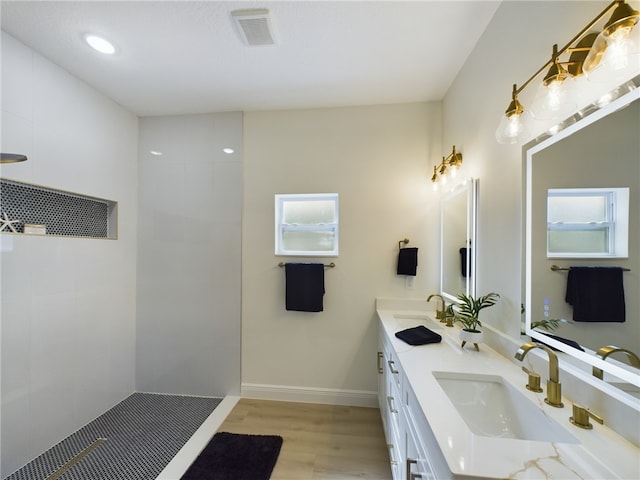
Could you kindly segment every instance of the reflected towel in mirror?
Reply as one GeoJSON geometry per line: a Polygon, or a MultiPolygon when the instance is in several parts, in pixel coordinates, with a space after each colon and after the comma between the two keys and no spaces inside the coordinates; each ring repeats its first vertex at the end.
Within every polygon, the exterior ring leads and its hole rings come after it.
{"type": "Polygon", "coordinates": [[[625,322],[625,303],[623,281],[623,269],[619,267],[596,267],[583,266],[579,267],[570,267],[567,279],[566,302],[573,306],[573,320],[579,322],[625,322]]]}

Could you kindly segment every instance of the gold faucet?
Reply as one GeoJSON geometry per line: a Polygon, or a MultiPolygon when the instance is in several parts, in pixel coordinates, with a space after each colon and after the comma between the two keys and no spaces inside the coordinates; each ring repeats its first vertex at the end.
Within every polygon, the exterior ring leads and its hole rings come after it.
{"type": "Polygon", "coordinates": [[[547,396],[545,400],[546,403],[554,407],[560,408],[564,406],[561,400],[561,385],[559,381],[559,374],[558,359],[554,352],[546,346],[537,344],[532,342],[529,342],[522,345],[515,354],[515,358],[521,362],[529,351],[535,348],[541,348],[547,353],[549,360],[549,378],[547,382],[547,396]]]}
{"type": "MultiPolygon", "coordinates": [[[[596,355],[602,358],[603,362],[610,355],[617,352],[621,352],[625,353],[630,365],[640,369],[640,358],[634,353],[630,350],[612,345],[611,345],[600,348],[596,353],[596,355]]],[[[597,367],[592,367],[592,375],[600,379],[603,379],[603,370],[597,367]]]]}
{"type": "Polygon", "coordinates": [[[442,308],[440,311],[436,306],[436,319],[441,321],[443,324],[446,320],[446,304],[444,298],[439,294],[432,294],[427,298],[427,302],[428,302],[434,297],[440,298],[442,306],[442,308]]]}

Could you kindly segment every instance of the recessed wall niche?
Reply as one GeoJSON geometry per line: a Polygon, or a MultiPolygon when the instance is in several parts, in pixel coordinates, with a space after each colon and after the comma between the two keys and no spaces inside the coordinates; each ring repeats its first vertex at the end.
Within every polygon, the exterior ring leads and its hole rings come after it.
{"type": "Polygon", "coordinates": [[[2,222],[2,233],[29,233],[59,236],[111,239],[117,239],[117,202],[89,196],[2,178],[0,182],[0,215],[2,222]]]}

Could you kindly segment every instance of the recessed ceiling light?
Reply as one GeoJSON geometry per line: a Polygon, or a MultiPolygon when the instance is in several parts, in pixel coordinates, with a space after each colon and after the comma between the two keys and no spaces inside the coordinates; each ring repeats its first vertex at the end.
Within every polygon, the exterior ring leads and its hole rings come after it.
{"type": "Polygon", "coordinates": [[[112,43],[105,39],[99,36],[91,34],[87,34],[84,38],[85,40],[92,48],[101,53],[110,55],[115,53],[116,49],[112,43]]]}
{"type": "Polygon", "coordinates": [[[161,156],[164,154],[160,151],[155,150],[151,150],[148,152],[152,155],[157,156],[161,156]]]}
{"type": "Polygon", "coordinates": [[[226,147],[222,149],[225,154],[230,154],[234,153],[234,149],[233,148],[226,147]]]}

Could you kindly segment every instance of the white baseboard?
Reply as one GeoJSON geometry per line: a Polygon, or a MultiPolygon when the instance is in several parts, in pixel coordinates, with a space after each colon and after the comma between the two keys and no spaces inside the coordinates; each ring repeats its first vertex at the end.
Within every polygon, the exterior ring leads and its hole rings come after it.
{"type": "Polygon", "coordinates": [[[272,385],[248,383],[243,383],[241,387],[241,396],[245,398],[310,403],[337,405],[369,407],[378,408],[378,403],[377,392],[373,391],[349,390],[326,389],[278,385],[272,385]]]}

